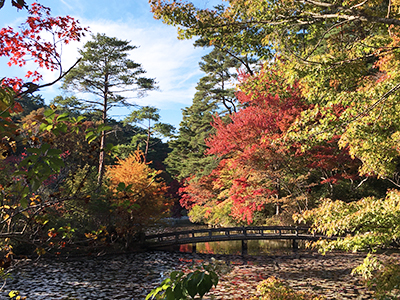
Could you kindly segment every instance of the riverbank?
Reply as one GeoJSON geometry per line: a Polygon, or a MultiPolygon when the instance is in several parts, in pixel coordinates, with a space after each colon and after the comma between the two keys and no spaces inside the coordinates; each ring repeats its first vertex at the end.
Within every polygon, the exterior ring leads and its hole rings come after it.
{"type": "MultiPolygon", "coordinates": [[[[36,261],[28,260],[20,261],[13,273],[13,279],[8,279],[3,292],[4,297],[11,290],[19,290],[21,295],[33,300],[50,299],[91,299],[125,299],[142,300],[148,292],[160,283],[168,272],[174,269],[188,268],[194,263],[210,261],[212,257],[228,262],[233,269],[230,273],[222,276],[218,285],[212,292],[216,299],[246,299],[256,294],[256,284],[272,275],[285,280],[296,290],[303,290],[325,295],[329,299],[372,299],[371,294],[363,285],[359,278],[351,275],[351,270],[363,261],[365,254],[340,253],[331,253],[323,256],[315,252],[299,251],[297,253],[289,252],[276,253],[268,256],[246,256],[191,254],[163,252],[135,253],[115,256],[93,257],[83,257],[67,259],[43,259],[36,261]]],[[[394,258],[400,259],[398,255],[394,258]]]]}

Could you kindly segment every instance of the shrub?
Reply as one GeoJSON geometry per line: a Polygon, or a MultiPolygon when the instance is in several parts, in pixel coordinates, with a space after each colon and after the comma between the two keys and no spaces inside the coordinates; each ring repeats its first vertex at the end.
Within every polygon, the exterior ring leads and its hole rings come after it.
{"type": "Polygon", "coordinates": [[[257,286],[257,290],[260,294],[260,297],[254,297],[250,300],[321,300],[326,298],[299,291],[295,291],[282,280],[276,278],[272,276],[267,279],[263,281],[257,286]]]}
{"type": "Polygon", "coordinates": [[[108,184],[111,194],[110,201],[115,220],[116,229],[119,235],[127,237],[131,236],[140,231],[142,227],[154,223],[167,213],[171,203],[164,197],[167,190],[165,183],[160,180],[158,176],[161,172],[153,170],[149,166],[149,162],[146,162],[142,151],[137,150],[125,159],[117,159],[118,164],[113,166],[108,167],[106,175],[109,179],[108,184]]]}

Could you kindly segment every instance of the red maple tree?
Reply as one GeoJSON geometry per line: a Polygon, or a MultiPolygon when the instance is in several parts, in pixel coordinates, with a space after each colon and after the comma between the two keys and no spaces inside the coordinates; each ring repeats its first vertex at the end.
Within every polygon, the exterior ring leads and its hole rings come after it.
{"type": "Polygon", "coordinates": [[[289,84],[278,70],[263,68],[257,75],[251,76],[241,73],[241,90],[237,95],[242,107],[238,112],[231,115],[228,123],[216,115],[213,125],[216,129],[216,134],[210,137],[206,142],[209,147],[208,154],[214,154],[222,158],[218,167],[208,176],[198,179],[189,180],[187,186],[182,189],[183,196],[182,201],[185,206],[195,211],[204,213],[215,221],[222,216],[215,217],[222,212],[216,208],[229,204],[229,214],[235,221],[251,224],[254,220],[254,214],[276,205],[283,206],[307,207],[310,191],[313,186],[327,184],[334,184],[343,179],[354,178],[357,174],[357,163],[350,158],[347,149],[340,150],[337,144],[337,138],[323,145],[315,145],[304,151],[299,143],[290,139],[288,135],[293,124],[301,117],[301,113],[311,107],[305,100],[297,83],[289,84]],[[208,207],[207,210],[192,209],[196,206],[208,207]]]}
{"type": "MultiPolygon", "coordinates": [[[[67,44],[73,41],[79,41],[88,29],[81,27],[78,21],[69,16],[61,17],[52,17],[50,13],[50,8],[45,7],[37,3],[33,3],[28,10],[28,16],[26,21],[16,30],[10,27],[0,28],[0,56],[9,57],[8,65],[24,66],[28,60],[33,61],[37,66],[36,70],[28,70],[25,77],[34,83],[43,78],[38,69],[43,68],[53,71],[60,70],[60,77],[64,76],[61,64],[61,59],[59,47],[63,44],[67,44]],[[51,41],[44,38],[45,34],[50,34],[52,38],[51,41]]],[[[5,78],[2,82],[3,86],[11,86],[16,92],[20,93],[22,87],[26,87],[26,91],[32,92],[32,86],[24,85],[24,80],[20,78],[5,78]]],[[[36,89],[43,86],[35,86],[36,89]]],[[[51,85],[48,82],[45,86],[51,85]]]]}

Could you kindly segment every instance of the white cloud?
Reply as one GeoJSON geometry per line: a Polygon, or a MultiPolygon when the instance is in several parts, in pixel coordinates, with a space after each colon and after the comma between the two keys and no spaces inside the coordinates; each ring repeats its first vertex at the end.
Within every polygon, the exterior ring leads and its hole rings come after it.
{"type": "MultiPolygon", "coordinates": [[[[130,58],[141,65],[147,71],[146,76],[151,78],[155,78],[158,83],[159,91],[148,92],[148,96],[140,99],[135,99],[134,102],[140,105],[150,105],[155,106],[161,109],[168,108],[171,103],[179,104],[190,105],[195,91],[195,87],[198,80],[202,75],[198,65],[201,56],[206,54],[205,50],[193,47],[193,41],[184,41],[176,39],[176,32],[175,28],[160,24],[159,26],[143,27],[134,22],[117,22],[108,20],[86,21],[82,19],[80,23],[90,27],[91,33],[104,33],[108,36],[131,41],[131,45],[138,46],[138,49],[132,50],[130,58]]],[[[84,43],[91,38],[89,34],[79,43],[73,43],[63,47],[62,63],[63,61],[64,71],[74,64],[79,56],[78,52],[78,48],[83,48],[84,43]]],[[[43,71],[44,82],[49,82],[57,78],[58,74],[55,72],[43,71]]],[[[52,92],[57,93],[58,85],[46,90],[46,94],[52,92]]],[[[27,65],[27,70],[31,67],[27,65]]]]}
{"type": "MultiPolygon", "coordinates": [[[[93,33],[104,33],[109,36],[114,36],[118,38],[131,41],[131,44],[139,47],[131,52],[131,59],[141,64],[147,72],[146,76],[156,79],[161,90],[157,92],[150,92],[151,100],[156,107],[165,106],[166,102],[173,102],[190,104],[190,100],[193,96],[194,87],[198,78],[202,75],[198,65],[199,58],[204,54],[204,50],[194,48],[191,41],[181,41],[176,38],[176,29],[162,25],[142,28],[134,22],[126,23],[120,23],[108,21],[98,21],[89,25],[93,33]]],[[[140,104],[140,102],[149,102],[148,98],[136,101],[140,104]]]]}
{"type": "MultiPolygon", "coordinates": [[[[198,61],[209,51],[193,47],[193,40],[177,40],[176,28],[164,24],[160,21],[141,22],[138,18],[124,18],[120,21],[105,19],[87,19],[70,15],[80,21],[81,26],[90,28],[91,34],[104,33],[108,36],[131,41],[132,45],[139,47],[131,52],[131,59],[141,64],[147,72],[146,77],[155,78],[159,86],[159,91],[150,91],[147,97],[132,100],[137,104],[155,106],[163,110],[168,110],[171,115],[171,109],[178,107],[189,106],[194,95],[197,81],[204,74],[199,70],[198,61]]],[[[71,67],[79,57],[78,49],[83,48],[84,43],[90,39],[90,33],[79,43],[75,42],[62,47],[62,62],[64,71],[71,67]]],[[[60,83],[44,89],[40,92],[48,102],[54,97],[62,93],[59,89],[60,83]]],[[[5,70],[4,76],[8,76],[12,73],[20,77],[25,75],[27,70],[34,69],[34,63],[28,63],[24,68],[18,68],[12,72],[5,70]]],[[[43,76],[43,83],[53,82],[60,73],[45,70],[39,70],[43,76]]],[[[66,7],[71,8],[71,3],[64,0],[60,0],[66,7]]],[[[177,123],[181,116],[180,108],[176,112],[177,123]]],[[[82,7],[75,7],[76,14],[81,14],[82,7]]]]}

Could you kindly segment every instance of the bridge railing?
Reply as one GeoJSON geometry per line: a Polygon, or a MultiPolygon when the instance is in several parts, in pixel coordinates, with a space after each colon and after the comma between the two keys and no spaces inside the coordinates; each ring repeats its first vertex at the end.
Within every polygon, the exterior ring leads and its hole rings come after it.
{"type": "Polygon", "coordinates": [[[144,237],[144,242],[156,241],[159,242],[170,240],[175,240],[177,241],[182,238],[186,238],[190,237],[194,238],[200,236],[208,235],[210,238],[215,235],[219,233],[228,237],[236,235],[252,235],[257,234],[263,236],[271,233],[280,235],[285,234],[294,234],[298,235],[303,233],[307,233],[309,229],[308,227],[294,226],[254,226],[250,227],[229,227],[213,228],[197,229],[187,230],[176,232],[169,232],[165,233],[148,235],[144,237]]]}

